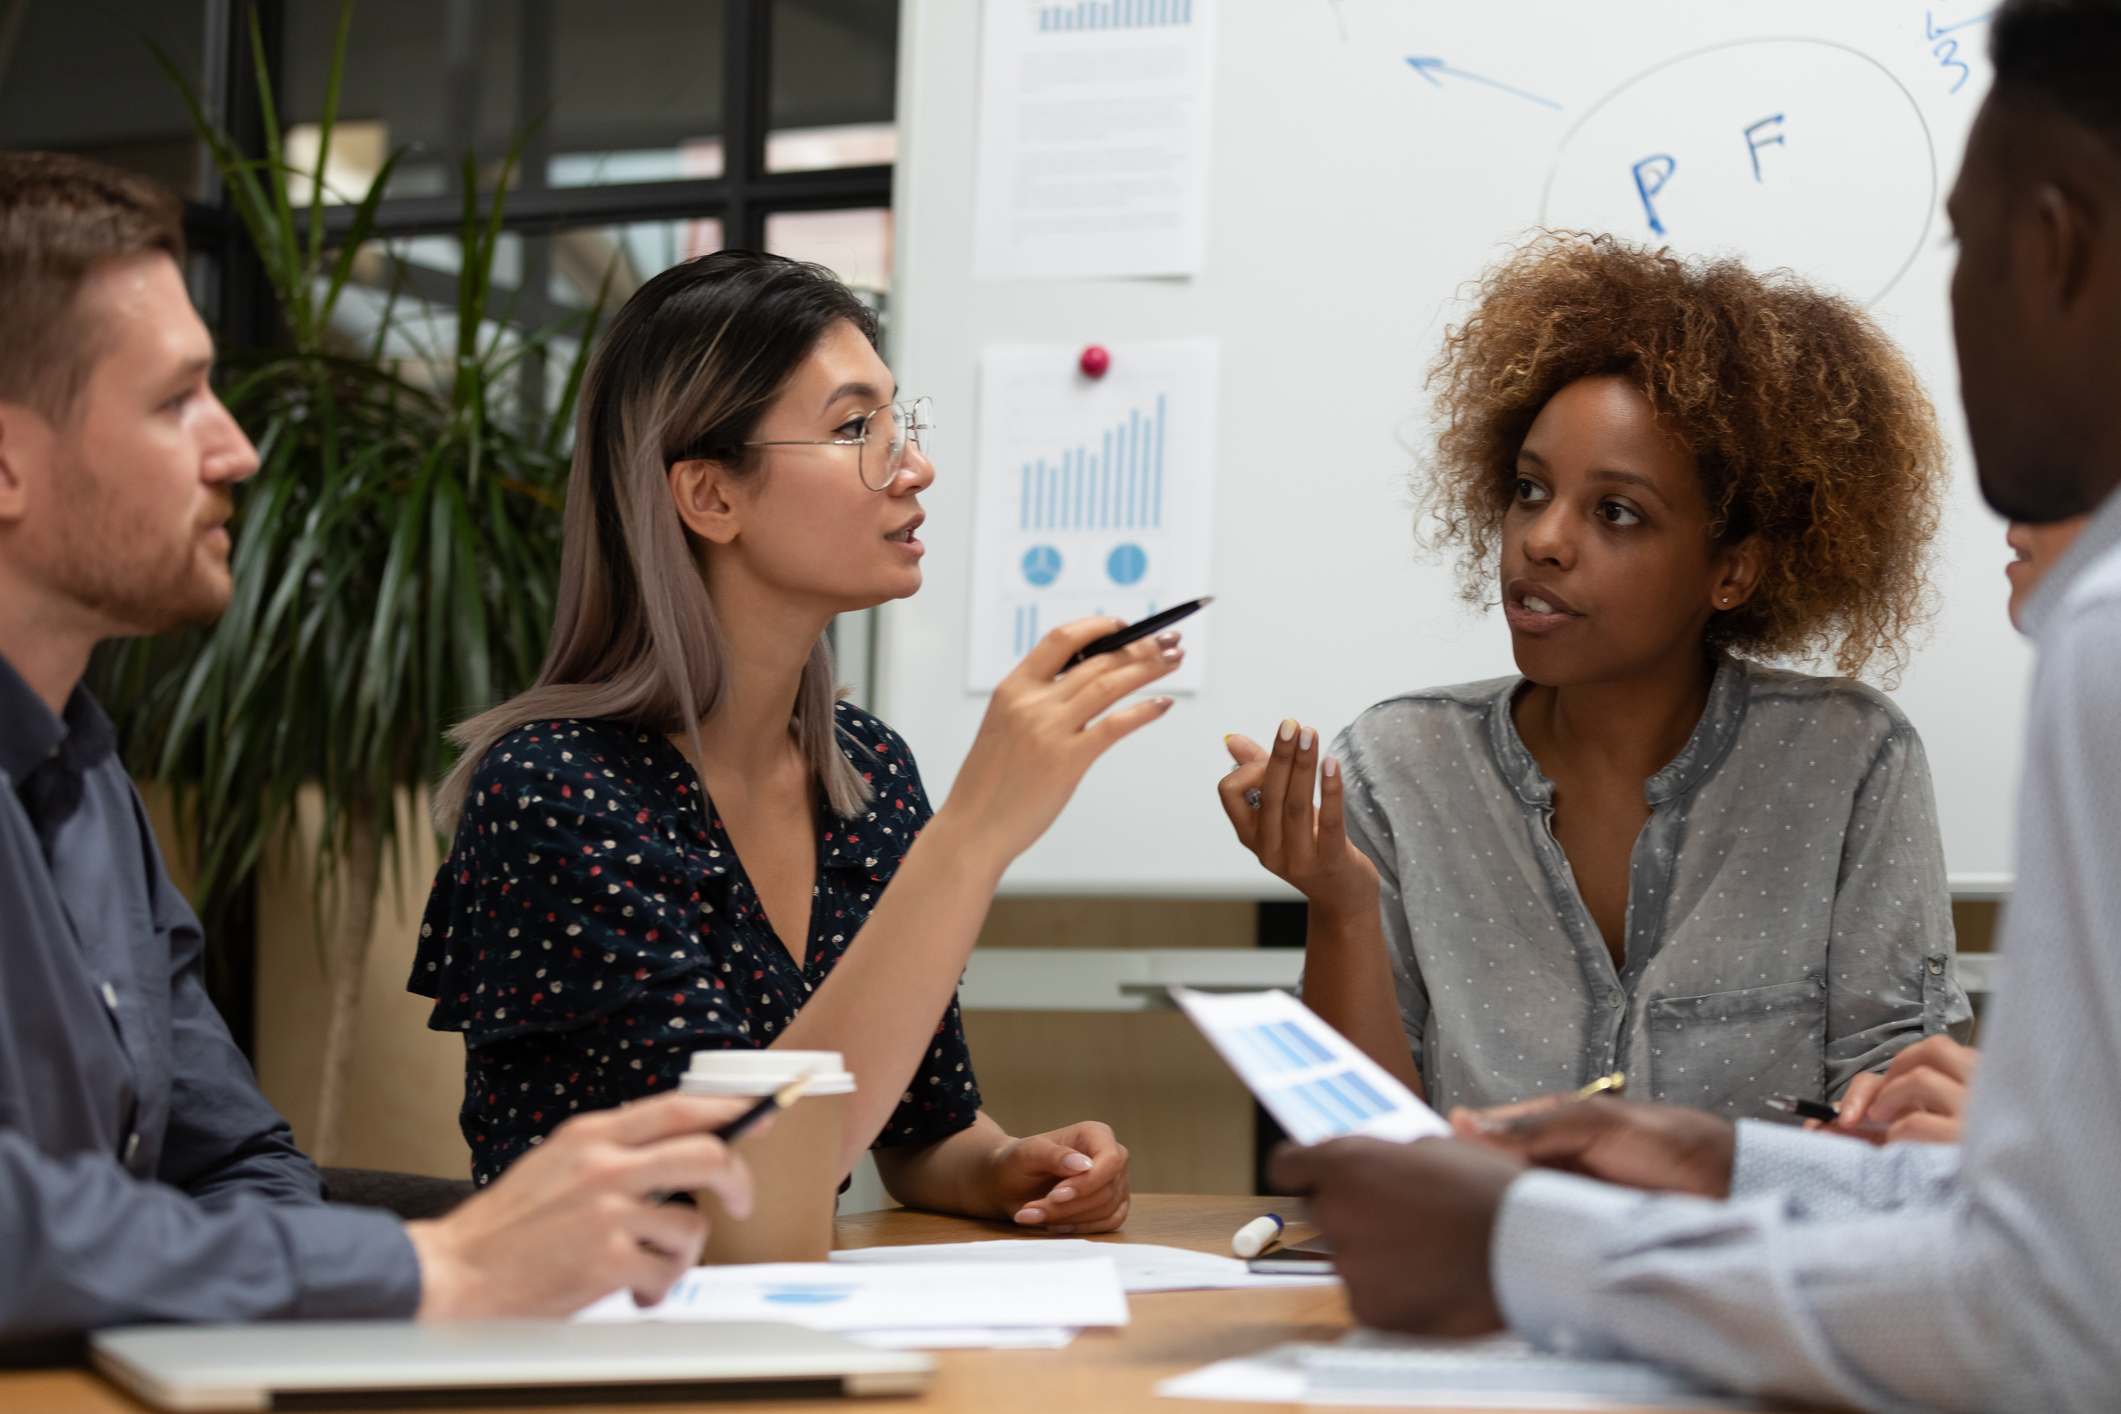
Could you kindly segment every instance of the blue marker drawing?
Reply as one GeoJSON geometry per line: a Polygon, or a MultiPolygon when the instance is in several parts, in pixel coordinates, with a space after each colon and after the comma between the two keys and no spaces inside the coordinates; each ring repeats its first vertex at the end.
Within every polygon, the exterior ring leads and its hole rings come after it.
{"type": "Polygon", "coordinates": [[[1786,145],[1780,126],[1784,120],[1784,115],[1779,113],[1762,119],[1746,127],[1744,132],[1749,148],[1756,184],[1762,181],[1759,153],[1762,148],[1769,145],[1786,145]],[[1770,136],[1756,136],[1760,130],[1772,126],[1777,130],[1770,136]]]}
{"type": "Polygon", "coordinates": [[[1925,10],[1925,33],[1928,40],[1933,41],[1932,53],[1938,60],[1940,68],[1958,70],[1958,75],[1948,91],[1957,94],[1970,76],[1970,68],[1959,56],[1959,41],[1946,37],[1953,32],[1986,22],[1996,13],[1993,9],[1958,22],[1941,26],[1937,25],[1932,12],[1925,10]]]}
{"type": "Polygon", "coordinates": [[[1049,545],[1036,545],[1025,552],[1021,562],[1021,569],[1026,579],[1034,586],[1044,587],[1054,582],[1062,569],[1062,559],[1057,549],[1049,545]]]}
{"type": "Polygon", "coordinates": [[[1988,21],[1996,12],[1991,9],[1970,18],[1950,24],[1939,26],[1935,23],[1933,12],[1925,10],[1925,23],[1926,39],[1934,41],[1956,30],[1967,28],[1988,21]]]}
{"type": "Polygon", "coordinates": [[[1657,213],[1653,199],[1665,187],[1676,167],[1676,160],[1669,155],[1660,154],[1644,158],[1633,165],[1632,173],[1651,231],[1663,236],[1667,231],[1657,213]]]}
{"type": "Polygon", "coordinates": [[[1497,81],[1452,68],[1439,58],[1408,56],[1405,62],[1434,86],[1443,87],[1439,75],[1448,75],[1488,86],[1556,110],[1562,110],[1562,104],[1497,81]]]}

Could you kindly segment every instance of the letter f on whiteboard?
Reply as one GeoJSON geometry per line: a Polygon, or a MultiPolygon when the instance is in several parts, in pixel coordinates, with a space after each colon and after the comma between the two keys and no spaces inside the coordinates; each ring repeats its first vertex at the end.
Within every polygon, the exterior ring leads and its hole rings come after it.
{"type": "Polygon", "coordinates": [[[1760,151],[1768,145],[1786,145],[1784,136],[1780,130],[1785,115],[1777,113],[1747,126],[1744,130],[1756,183],[1761,182],[1760,151]],[[1761,136],[1762,129],[1775,129],[1770,135],[1761,136]]]}
{"type": "Polygon", "coordinates": [[[1632,172],[1650,229],[1658,235],[1665,235],[1665,227],[1658,216],[1654,199],[1667,183],[1676,167],[1675,158],[1661,154],[1642,159],[1633,165],[1632,172]]]}

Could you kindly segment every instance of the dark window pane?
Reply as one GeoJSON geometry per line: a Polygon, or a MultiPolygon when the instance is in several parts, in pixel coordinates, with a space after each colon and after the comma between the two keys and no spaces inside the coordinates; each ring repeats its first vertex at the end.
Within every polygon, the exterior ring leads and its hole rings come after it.
{"type": "MultiPolygon", "coordinates": [[[[391,195],[433,195],[450,189],[461,154],[472,149],[490,161],[504,152],[517,121],[516,4],[482,4],[475,0],[362,0],[355,9],[349,34],[338,116],[359,121],[373,136],[358,163],[371,176],[382,151],[410,148],[397,172],[391,195]]],[[[281,108],[297,155],[314,155],[313,127],[323,108],[340,6],[337,0],[286,0],[281,108]]],[[[356,169],[350,153],[334,152],[334,164],[350,175],[356,169]]]]}
{"type": "MultiPolygon", "coordinates": [[[[505,411],[521,408],[515,398],[527,398],[548,414],[563,392],[569,365],[579,347],[578,317],[601,301],[600,329],[646,279],[677,263],[721,248],[721,222],[705,218],[572,228],[545,237],[503,232],[494,252],[487,316],[477,343],[515,384],[514,398],[504,394],[496,404],[505,411]],[[524,331],[546,330],[565,323],[538,358],[517,358],[524,331]]],[[[375,241],[364,247],[354,264],[352,280],[334,312],[333,326],[349,349],[376,353],[410,382],[439,391],[448,385],[458,340],[457,297],[464,250],[455,236],[429,235],[375,241]]]]}
{"type": "Polygon", "coordinates": [[[897,0],[773,0],[770,123],[766,162],[769,172],[887,164],[895,159],[895,89],[899,5],[897,0]]]}
{"type": "MultiPolygon", "coordinates": [[[[511,141],[541,117],[522,181],[574,185],[720,175],[724,6],[719,0],[364,0],[355,12],[341,103],[341,117],[381,122],[384,151],[412,146],[393,183],[392,195],[430,194],[452,189],[464,150],[478,152],[483,181],[490,183],[511,141]]],[[[312,123],[322,110],[337,0],[287,0],[287,109],[293,123],[312,123]]]]}
{"type": "Polygon", "coordinates": [[[205,20],[202,0],[0,0],[0,147],[75,152],[162,180],[188,197],[198,194],[199,156],[184,104],[140,36],[144,34],[165,49],[195,90],[202,80],[200,59],[205,20]]]}

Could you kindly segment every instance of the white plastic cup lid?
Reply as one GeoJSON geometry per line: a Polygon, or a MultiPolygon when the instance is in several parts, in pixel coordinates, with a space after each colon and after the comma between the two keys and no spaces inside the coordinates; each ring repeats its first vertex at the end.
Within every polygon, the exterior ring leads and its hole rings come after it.
{"type": "Polygon", "coordinates": [[[804,1095],[831,1095],[852,1093],[856,1088],[855,1077],[844,1068],[842,1052],[771,1049],[723,1049],[695,1051],[679,1087],[683,1093],[735,1096],[765,1096],[800,1076],[809,1075],[804,1095]]]}

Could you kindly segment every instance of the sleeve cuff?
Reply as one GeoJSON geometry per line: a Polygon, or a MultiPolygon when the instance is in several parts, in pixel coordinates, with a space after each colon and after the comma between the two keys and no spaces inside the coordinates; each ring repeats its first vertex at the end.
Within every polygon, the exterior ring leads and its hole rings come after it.
{"type": "Polygon", "coordinates": [[[1730,1196],[1733,1201],[1772,1195],[1794,1218],[1836,1220],[1898,1210],[1910,1204],[1939,1201],[1955,1185],[1960,1153],[1958,1144],[1899,1143],[1879,1148],[1857,1138],[1753,1120],[1739,1120],[1730,1196]]]}
{"type": "Polygon", "coordinates": [[[1602,1270],[1610,1258],[1608,1233],[1626,1232],[1649,1195],[1573,1175],[1535,1168],[1518,1177],[1506,1190],[1491,1245],[1491,1280],[1497,1304],[1511,1329],[1542,1349],[1592,1358],[1610,1358],[1623,1353],[1620,1346],[1597,1331],[1589,1317],[1602,1270]]]}
{"type": "Polygon", "coordinates": [[[1737,1199],[1786,1187],[1792,1172],[1815,1167],[1820,1159],[1822,1142],[1859,1145],[1863,1142],[1846,1136],[1823,1134],[1792,1125],[1742,1118],[1736,1121],[1736,1137],[1730,1186],[1730,1198],[1737,1199]]]}
{"type": "Polygon", "coordinates": [[[303,1207],[273,1205],[266,1208],[280,1229],[297,1285],[294,1309],[284,1314],[301,1319],[412,1318],[418,1307],[422,1289],[416,1252],[397,1217],[378,1210],[338,1205],[303,1207]]]}

